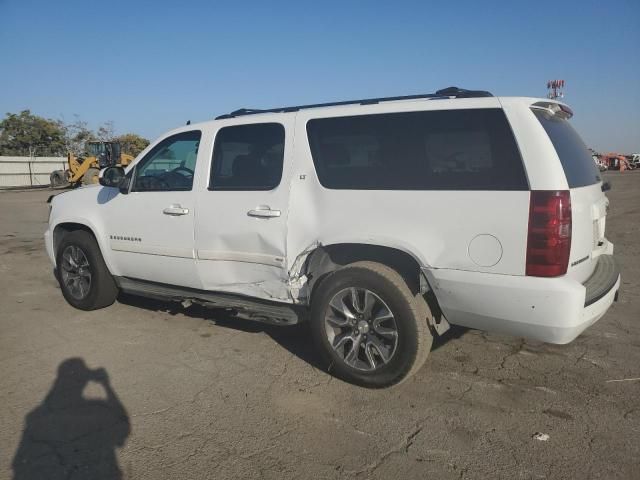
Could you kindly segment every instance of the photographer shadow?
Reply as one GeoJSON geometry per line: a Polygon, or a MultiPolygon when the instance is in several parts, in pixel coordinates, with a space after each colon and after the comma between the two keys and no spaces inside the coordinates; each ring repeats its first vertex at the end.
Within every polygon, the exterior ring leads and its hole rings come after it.
{"type": "Polygon", "coordinates": [[[129,416],[111,386],[105,369],[90,370],[81,358],[69,358],[59,365],[57,378],[42,403],[27,415],[22,437],[12,463],[15,480],[32,479],[48,479],[52,480],[74,478],[109,479],[122,478],[122,473],[118,465],[115,449],[123,446],[130,432],[129,416]],[[106,395],[104,399],[84,398],[83,393],[90,381],[101,385],[106,395]]]}

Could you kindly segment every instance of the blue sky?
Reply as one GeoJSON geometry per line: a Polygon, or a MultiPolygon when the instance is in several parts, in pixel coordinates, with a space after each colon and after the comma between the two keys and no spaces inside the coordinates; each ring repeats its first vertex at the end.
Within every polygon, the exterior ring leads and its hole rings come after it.
{"type": "Polygon", "coordinates": [[[352,1],[201,1],[56,1],[0,0],[0,114],[28,109],[43,116],[71,121],[76,113],[93,127],[112,119],[118,133],[132,131],[152,138],[189,120],[202,121],[241,107],[266,107],[355,98],[424,93],[451,85],[492,91],[496,95],[545,96],[547,79],[566,79],[566,101],[575,109],[574,123],[588,144],[601,151],[640,152],[640,0],[529,2],[513,0],[504,2],[352,1]]]}

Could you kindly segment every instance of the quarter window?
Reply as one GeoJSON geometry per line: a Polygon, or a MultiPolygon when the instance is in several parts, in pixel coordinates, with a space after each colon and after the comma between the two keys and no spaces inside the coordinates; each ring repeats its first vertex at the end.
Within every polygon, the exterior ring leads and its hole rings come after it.
{"type": "Polygon", "coordinates": [[[574,188],[596,184],[601,181],[600,174],[588,149],[579,135],[569,122],[569,121],[549,114],[541,110],[535,110],[534,113],[544,128],[554,146],[564,170],[570,188],[574,188]]]}
{"type": "Polygon", "coordinates": [[[147,191],[187,191],[192,189],[197,156],[201,135],[201,131],[191,131],[177,134],[167,138],[154,147],[135,167],[132,191],[142,192],[147,191]]]}
{"type": "Polygon", "coordinates": [[[216,137],[214,148],[209,188],[211,190],[271,190],[278,186],[281,180],[283,167],[285,130],[281,124],[271,123],[224,127],[220,129],[216,137]]]}

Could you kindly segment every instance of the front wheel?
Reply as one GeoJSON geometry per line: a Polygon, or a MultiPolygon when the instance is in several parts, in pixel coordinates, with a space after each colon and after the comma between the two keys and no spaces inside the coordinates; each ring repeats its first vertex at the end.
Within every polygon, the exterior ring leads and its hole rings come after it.
{"type": "Polygon", "coordinates": [[[102,308],[111,305],[116,300],[118,289],[102,257],[98,244],[90,233],[82,230],[77,230],[67,234],[62,238],[56,254],[57,276],[63,295],[69,304],[81,310],[92,310],[102,308]]]}
{"type": "Polygon", "coordinates": [[[358,262],[346,266],[332,273],[320,283],[313,297],[311,308],[311,327],[315,341],[323,356],[329,370],[344,380],[367,387],[380,388],[396,384],[410,377],[422,366],[430,350],[432,338],[427,321],[430,312],[423,296],[413,294],[400,274],[389,267],[375,262],[358,262]]]}

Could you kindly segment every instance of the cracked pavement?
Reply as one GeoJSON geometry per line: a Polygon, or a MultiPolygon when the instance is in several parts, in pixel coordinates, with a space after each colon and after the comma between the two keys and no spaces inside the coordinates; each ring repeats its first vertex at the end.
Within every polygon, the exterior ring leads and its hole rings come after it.
{"type": "Polygon", "coordinates": [[[67,305],[55,283],[42,241],[47,213],[45,201],[51,191],[0,192],[0,336],[0,404],[0,478],[11,478],[13,461],[24,459],[39,465],[43,478],[219,478],[368,478],[437,479],[506,478],[637,478],[640,459],[640,290],[640,172],[604,174],[613,185],[607,231],[623,273],[620,300],[607,315],[570,345],[558,346],[456,328],[436,342],[425,367],[416,376],[397,388],[375,391],[348,385],[320,370],[305,327],[273,327],[227,317],[223,312],[125,297],[108,309],[83,313],[67,305]],[[62,363],[75,357],[87,366],[63,375],[62,363]],[[70,403],[67,385],[75,385],[83,394],[70,403]],[[549,434],[548,442],[532,438],[536,432],[549,434]],[[114,415],[116,403],[124,408],[127,417],[114,415]],[[109,400],[106,383],[116,395],[109,400]]]}

